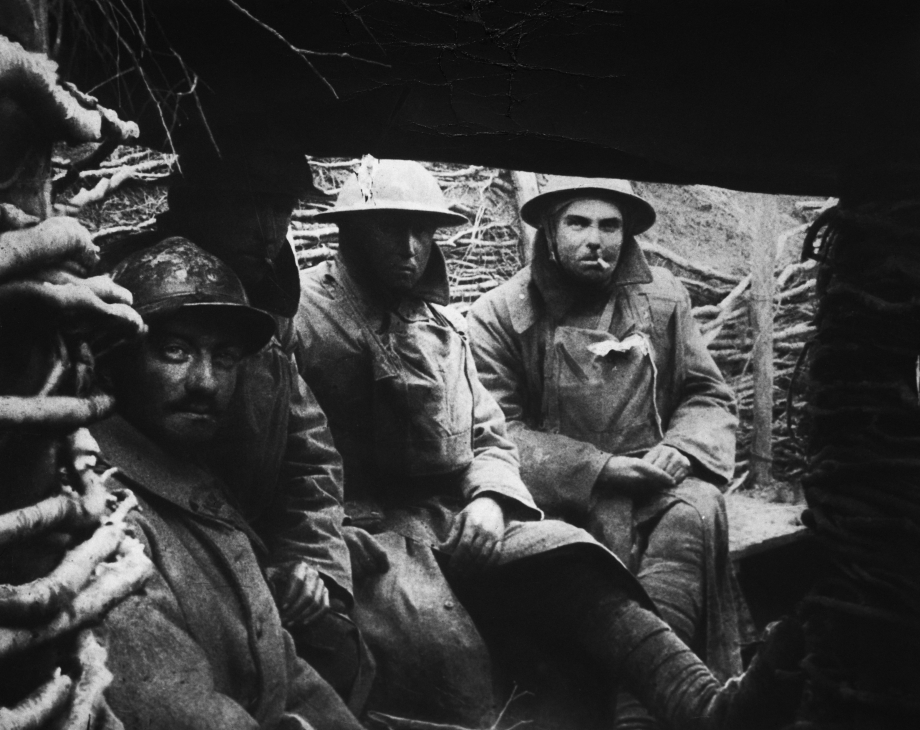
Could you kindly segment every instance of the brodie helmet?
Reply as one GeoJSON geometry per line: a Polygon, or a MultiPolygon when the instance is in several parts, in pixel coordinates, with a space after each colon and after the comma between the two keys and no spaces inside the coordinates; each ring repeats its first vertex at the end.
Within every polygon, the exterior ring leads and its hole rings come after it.
{"type": "Polygon", "coordinates": [[[337,222],[345,218],[373,211],[406,211],[420,213],[435,221],[438,226],[455,226],[468,222],[466,217],[449,209],[443,194],[434,176],[420,164],[414,161],[394,160],[377,160],[370,156],[365,156],[355,174],[344,184],[333,208],[315,215],[313,220],[326,220],[337,222]]]}
{"type": "Polygon", "coordinates": [[[557,204],[565,201],[583,197],[595,197],[609,200],[623,207],[630,233],[639,234],[650,228],[655,223],[656,215],[654,209],[647,201],[636,195],[628,181],[616,179],[549,175],[538,193],[523,204],[520,211],[521,218],[530,225],[539,228],[543,214],[557,204]]]}

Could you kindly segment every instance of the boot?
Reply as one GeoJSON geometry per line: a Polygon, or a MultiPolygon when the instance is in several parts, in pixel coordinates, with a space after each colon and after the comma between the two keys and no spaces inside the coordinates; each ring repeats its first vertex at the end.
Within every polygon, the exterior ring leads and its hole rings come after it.
{"type": "Polygon", "coordinates": [[[652,603],[638,583],[598,559],[585,559],[599,553],[574,547],[552,551],[511,563],[486,580],[481,579],[463,605],[474,606],[476,595],[485,602],[475,614],[502,616],[507,630],[522,631],[540,644],[552,639],[580,652],[591,667],[599,667],[614,689],[624,684],[656,718],[673,730],[777,730],[792,722],[800,700],[801,682],[796,673],[805,650],[801,626],[788,620],[773,628],[747,673],[722,685],[704,664],[653,611],[652,603]]]}
{"type": "Polygon", "coordinates": [[[790,618],[771,626],[763,646],[745,673],[721,686],[708,669],[673,633],[659,618],[631,603],[618,612],[611,635],[628,642],[615,670],[620,679],[654,715],[672,728],[683,730],[768,730],[781,728],[793,721],[802,696],[802,679],[797,667],[804,655],[804,637],[800,626],[790,618]]]}
{"type": "Polygon", "coordinates": [[[801,703],[804,685],[802,673],[799,666],[805,654],[805,644],[803,630],[796,620],[787,618],[769,625],[765,633],[764,643],[747,670],[740,678],[730,680],[720,691],[714,703],[713,716],[721,716],[719,727],[757,729],[783,726],[792,720],[801,703]]]}

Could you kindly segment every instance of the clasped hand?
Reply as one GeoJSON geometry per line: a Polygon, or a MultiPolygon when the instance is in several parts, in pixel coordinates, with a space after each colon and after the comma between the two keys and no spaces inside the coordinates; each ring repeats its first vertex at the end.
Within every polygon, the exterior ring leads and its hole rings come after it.
{"type": "Polygon", "coordinates": [[[452,551],[450,563],[451,568],[463,573],[479,572],[496,565],[500,557],[505,527],[504,513],[500,504],[492,498],[484,496],[473,500],[459,513],[455,516],[450,533],[443,544],[446,549],[452,551]]]}
{"type": "Polygon", "coordinates": [[[306,626],[326,614],[330,608],[329,592],[319,572],[314,568],[305,562],[298,562],[286,567],[272,567],[267,570],[269,580],[274,589],[283,625],[287,627],[306,626]]]}
{"type": "Polygon", "coordinates": [[[621,456],[612,456],[606,463],[601,473],[599,481],[606,487],[634,496],[640,496],[653,493],[679,484],[689,475],[691,467],[690,459],[673,447],[659,443],[641,458],[621,456]]]}

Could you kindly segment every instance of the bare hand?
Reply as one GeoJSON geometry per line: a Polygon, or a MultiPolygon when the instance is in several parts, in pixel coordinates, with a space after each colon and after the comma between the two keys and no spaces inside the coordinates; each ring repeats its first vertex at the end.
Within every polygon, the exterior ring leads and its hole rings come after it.
{"type": "Polygon", "coordinates": [[[453,551],[450,562],[451,568],[461,572],[478,572],[496,565],[501,554],[501,547],[505,526],[504,513],[499,503],[492,498],[483,496],[473,499],[455,518],[449,535],[444,544],[446,548],[453,551]]]}
{"type": "Polygon", "coordinates": [[[86,286],[97,297],[104,302],[112,304],[125,304],[129,306],[133,304],[133,296],[131,292],[113,281],[110,275],[105,274],[86,278],[75,275],[64,269],[52,269],[41,270],[35,276],[38,280],[53,284],[62,285],[70,284],[86,286]]]}
{"type": "Polygon", "coordinates": [[[42,272],[34,278],[16,280],[0,285],[0,302],[18,299],[23,300],[30,299],[54,310],[73,316],[75,312],[100,315],[127,333],[135,335],[145,332],[145,325],[140,315],[124,301],[127,292],[104,276],[82,279],[58,270],[46,274],[42,272]]]}
{"type": "Polygon", "coordinates": [[[667,488],[675,486],[676,482],[671,475],[658,466],[642,458],[619,456],[612,456],[606,463],[598,479],[600,484],[615,491],[632,496],[640,496],[653,493],[667,488]]]}
{"type": "Polygon", "coordinates": [[[77,273],[84,273],[98,261],[98,247],[93,243],[91,234],[79,221],[74,218],[60,216],[48,218],[40,223],[33,229],[27,229],[35,236],[41,236],[44,243],[53,249],[59,251],[61,258],[84,269],[77,273]]]}
{"type": "Polygon", "coordinates": [[[268,568],[269,577],[276,590],[277,601],[284,626],[305,626],[327,613],[330,607],[328,590],[318,571],[305,562],[299,562],[287,568],[268,568]]]}
{"type": "Polygon", "coordinates": [[[0,273],[4,278],[49,266],[68,268],[74,273],[82,276],[88,273],[98,259],[98,249],[92,241],[91,233],[75,219],[66,217],[51,217],[31,227],[4,233],[0,239],[0,273]]]}
{"type": "Polygon", "coordinates": [[[678,450],[670,446],[659,444],[644,455],[643,459],[649,463],[661,469],[671,476],[676,484],[681,483],[689,474],[692,466],[689,458],[678,450]]]}

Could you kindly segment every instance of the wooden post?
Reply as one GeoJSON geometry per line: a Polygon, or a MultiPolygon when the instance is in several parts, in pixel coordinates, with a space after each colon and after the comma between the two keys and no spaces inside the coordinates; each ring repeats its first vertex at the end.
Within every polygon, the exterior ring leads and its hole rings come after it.
{"type": "Polygon", "coordinates": [[[772,482],[773,360],[773,312],[774,276],[778,219],[778,210],[775,198],[769,195],[758,195],[756,206],[756,228],[754,234],[754,248],[752,260],[751,309],[754,342],[752,355],[753,367],[753,427],[750,458],[751,470],[751,482],[753,486],[769,486],[772,482]]]}
{"type": "MultiPolygon", "coordinates": [[[[539,192],[536,174],[531,172],[511,171],[512,180],[515,192],[515,196],[518,212],[524,203],[539,192]]],[[[536,230],[518,217],[520,236],[520,254],[522,262],[525,266],[531,261],[533,253],[533,243],[536,230]]]]}

